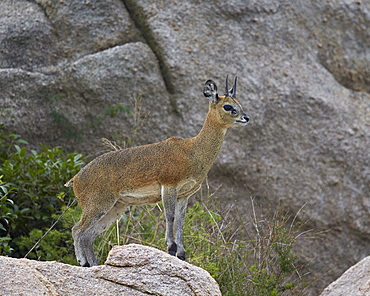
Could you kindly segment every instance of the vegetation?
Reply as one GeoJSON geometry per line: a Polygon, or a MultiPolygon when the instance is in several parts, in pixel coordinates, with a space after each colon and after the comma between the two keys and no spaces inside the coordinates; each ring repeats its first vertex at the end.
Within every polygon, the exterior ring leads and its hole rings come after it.
{"type": "Polygon", "coordinates": [[[83,141],[83,135],[85,131],[93,127],[99,126],[106,118],[111,117],[115,117],[119,115],[125,114],[130,114],[130,110],[126,107],[122,105],[118,104],[116,105],[108,106],[104,108],[104,111],[100,114],[93,117],[93,119],[81,125],[77,125],[72,123],[65,115],[61,113],[54,109],[50,114],[53,120],[54,124],[56,124],[61,134],[61,137],[72,140],[75,142],[83,141]]]}
{"type": "MultiPolygon", "coordinates": [[[[80,154],[74,153],[66,154],[61,147],[51,148],[41,144],[41,151],[30,150],[19,145],[27,145],[26,141],[20,139],[19,135],[6,133],[0,125],[0,238],[0,248],[1,254],[17,257],[23,257],[33,245],[38,237],[51,226],[58,216],[73,200],[72,193],[63,186],[66,181],[79,171],[84,162],[84,157],[80,154]]],[[[35,253],[30,254],[29,258],[44,260],[57,260],[73,252],[70,235],[66,234],[66,223],[59,223],[50,233],[37,248],[35,253]],[[49,247],[53,246],[54,250],[49,247]]]]}
{"type": "MultiPolygon", "coordinates": [[[[296,240],[305,233],[299,232],[300,226],[298,222],[289,222],[291,217],[280,209],[276,211],[274,216],[271,220],[261,217],[252,216],[248,220],[255,226],[255,231],[248,231],[250,238],[246,240],[235,238],[240,236],[242,228],[235,229],[236,222],[231,213],[230,208],[219,211],[218,198],[213,194],[207,194],[205,200],[196,202],[188,208],[184,232],[184,242],[187,252],[187,261],[208,271],[219,284],[223,295],[230,296],[248,295],[253,296],[302,295],[307,285],[303,268],[296,267],[299,257],[293,250],[296,240]]],[[[162,204],[133,207],[103,234],[97,240],[95,248],[102,265],[112,246],[130,243],[137,243],[154,247],[166,251],[167,247],[164,239],[165,225],[162,204]]]]}
{"type": "MultiPolygon", "coordinates": [[[[190,206],[187,213],[184,234],[184,240],[189,262],[205,269],[214,277],[219,284],[223,294],[227,296],[240,295],[266,296],[285,295],[302,295],[305,285],[303,271],[297,265],[299,256],[293,249],[295,242],[303,236],[295,217],[291,217],[279,208],[271,219],[256,216],[254,208],[250,216],[243,215],[243,220],[239,221],[232,217],[232,209],[218,206],[217,191],[212,193],[207,190],[201,200],[190,206]],[[249,225],[253,225],[254,230],[250,231],[249,225]],[[248,229],[247,235],[240,235],[248,229]]],[[[84,164],[84,156],[77,153],[68,154],[60,147],[53,148],[41,145],[40,151],[27,149],[27,142],[17,135],[6,133],[0,125],[0,254],[15,257],[25,257],[40,260],[53,260],[73,264],[77,264],[74,254],[71,227],[79,220],[81,212],[74,202],[71,190],[63,186],[84,164]]],[[[112,246],[130,243],[138,243],[155,247],[164,251],[167,249],[164,237],[165,225],[162,204],[140,206],[133,206],[113,225],[96,239],[94,247],[102,264],[112,246]]],[[[139,119],[134,126],[135,134],[142,123],[139,119]]]]}

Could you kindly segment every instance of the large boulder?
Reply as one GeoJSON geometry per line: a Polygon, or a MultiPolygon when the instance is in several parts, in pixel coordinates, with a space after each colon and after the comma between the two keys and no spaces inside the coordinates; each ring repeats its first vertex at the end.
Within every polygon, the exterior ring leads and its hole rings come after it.
{"type": "Polygon", "coordinates": [[[303,264],[310,263],[312,278],[318,278],[311,287],[314,296],[349,267],[369,254],[370,234],[370,155],[369,76],[370,70],[369,1],[301,1],[193,1],[149,2],[142,0],[73,2],[69,0],[57,1],[7,1],[1,1],[0,30],[0,108],[11,108],[10,115],[2,120],[7,128],[20,134],[34,146],[41,142],[96,155],[103,149],[97,144],[101,137],[138,144],[160,141],[172,135],[192,137],[200,130],[208,105],[202,95],[202,86],[207,79],[215,80],[222,91],[226,74],[239,76],[237,95],[252,121],[247,128],[230,130],[223,148],[209,176],[211,187],[223,186],[218,193],[225,204],[234,204],[244,225],[248,224],[251,195],[263,207],[270,209],[279,203],[295,214],[304,206],[297,220],[307,221],[305,227],[322,230],[322,234],[310,240],[304,240],[296,249],[302,256],[303,264]],[[131,101],[135,98],[142,98],[141,112],[147,120],[139,131],[140,123],[134,121],[131,101]],[[118,105],[129,107],[131,113],[113,112],[118,105]]]}
{"type": "Polygon", "coordinates": [[[200,268],[187,263],[154,248],[132,244],[130,245],[114,247],[111,251],[105,265],[88,268],[73,266],[53,261],[44,262],[25,259],[17,259],[5,257],[0,257],[0,269],[2,276],[2,283],[0,287],[0,294],[5,296],[18,295],[36,296],[41,295],[126,295],[138,296],[146,295],[171,296],[175,295],[194,296],[221,296],[218,285],[208,272],[200,268]]]}

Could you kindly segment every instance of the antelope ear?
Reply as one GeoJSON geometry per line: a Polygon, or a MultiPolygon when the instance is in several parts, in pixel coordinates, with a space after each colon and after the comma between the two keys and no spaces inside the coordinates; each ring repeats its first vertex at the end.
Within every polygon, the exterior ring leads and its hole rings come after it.
{"type": "Polygon", "coordinates": [[[210,99],[213,103],[217,102],[219,98],[218,99],[217,87],[214,81],[210,80],[208,80],[205,85],[204,88],[203,93],[206,98],[210,99]]]}

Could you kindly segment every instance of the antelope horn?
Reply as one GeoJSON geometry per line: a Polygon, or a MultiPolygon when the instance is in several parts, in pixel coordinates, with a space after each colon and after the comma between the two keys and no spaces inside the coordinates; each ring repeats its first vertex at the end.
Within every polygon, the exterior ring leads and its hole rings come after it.
{"type": "Polygon", "coordinates": [[[236,98],[236,90],[237,76],[235,76],[234,84],[232,89],[230,93],[230,96],[234,98],[236,98]]]}
{"type": "Polygon", "coordinates": [[[226,83],[225,94],[228,95],[229,94],[228,83],[228,74],[226,77],[226,83]]]}
{"type": "Polygon", "coordinates": [[[235,76],[234,84],[232,88],[230,89],[228,89],[228,74],[226,77],[226,91],[225,96],[229,96],[230,97],[235,98],[236,94],[236,90],[237,76],[235,76]]]}

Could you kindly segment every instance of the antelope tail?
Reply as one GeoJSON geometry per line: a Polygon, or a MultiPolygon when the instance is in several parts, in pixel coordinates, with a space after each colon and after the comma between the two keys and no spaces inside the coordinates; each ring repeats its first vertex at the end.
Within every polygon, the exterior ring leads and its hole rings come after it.
{"type": "Polygon", "coordinates": [[[69,187],[73,187],[73,179],[69,180],[66,184],[65,182],[64,186],[69,187]]]}

